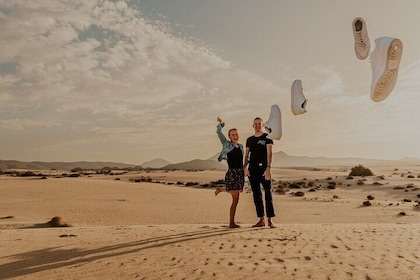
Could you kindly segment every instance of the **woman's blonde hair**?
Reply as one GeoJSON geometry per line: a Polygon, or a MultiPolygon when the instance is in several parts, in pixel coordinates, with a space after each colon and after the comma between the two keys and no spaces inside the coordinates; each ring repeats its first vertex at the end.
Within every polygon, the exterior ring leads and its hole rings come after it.
{"type": "Polygon", "coordinates": [[[230,138],[230,132],[233,131],[237,131],[237,129],[235,128],[231,128],[230,130],[229,128],[228,135],[230,138]]]}

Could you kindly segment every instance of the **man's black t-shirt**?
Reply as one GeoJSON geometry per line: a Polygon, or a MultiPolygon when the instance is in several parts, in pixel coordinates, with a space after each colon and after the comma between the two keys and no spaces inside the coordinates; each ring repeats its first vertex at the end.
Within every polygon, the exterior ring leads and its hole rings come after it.
{"type": "Polygon", "coordinates": [[[258,137],[254,136],[250,136],[247,140],[246,143],[246,147],[249,148],[250,155],[249,164],[249,168],[250,170],[261,169],[265,169],[267,166],[267,144],[273,144],[273,140],[268,138],[267,137],[268,133],[264,133],[264,134],[258,137]]]}

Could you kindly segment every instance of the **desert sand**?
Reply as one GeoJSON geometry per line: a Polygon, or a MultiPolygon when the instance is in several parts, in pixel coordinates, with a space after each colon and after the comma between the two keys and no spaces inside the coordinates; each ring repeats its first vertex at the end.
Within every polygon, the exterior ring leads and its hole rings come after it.
{"type": "Polygon", "coordinates": [[[128,173],[113,175],[84,175],[73,178],[50,175],[45,178],[0,175],[0,279],[382,279],[420,279],[420,210],[418,204],[420,193],[420,166],[370,167],[376,176],[347,178],[349,168],[300,169],[274,168],[272,173],[276,228],[251,228],[257,220],[251,194],[248,185],[241,195],[235,221],[242,227],[235,229],[228,228],[230,195],[223,192],[216,197],[210,183],[224,178],[225,171],[163,171],[128,173]],[[276,186],[285,182],[307,185],[311,182],[313,188],[288,189],[284,195],[279,193],[276,186]],[[53,227],[47,222],[58,215],[69,227],[53,227]],[[362,204],[366,201],[370,201],[370,207],[362,204]],[[296,196],[297,191],[303,192],[303,196],[296,196]],[[194,186],[185,186],[189,181],[194,186]]]}

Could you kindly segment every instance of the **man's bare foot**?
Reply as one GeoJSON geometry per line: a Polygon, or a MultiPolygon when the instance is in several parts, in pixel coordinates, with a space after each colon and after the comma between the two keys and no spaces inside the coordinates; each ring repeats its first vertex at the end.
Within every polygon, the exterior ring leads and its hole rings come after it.
{"type": "Polygon", "coordinates": [[[240,228],[240,225],[238,225],[234,223],[232,224],[231,225],[230,223],[229,228],[240,228]]]}
{"type": "Polygon", "coordinates": [[[222,193],[223,189],[219,187],[217,188],[216,188],[215,192],[215,196],[217,196],[221,191],[222,193]]]}
{"type": "Polygon", "coordinates": [[[270,228],[276,228],[276,226],[270,221],[269,220],[268,225],[270,228]]]}
{"type": "Polygon", "coordinates": [[[258,223],[252,226],[253,227],[264,227],[265,225],[264,221],[259,221],[258,223]]]}

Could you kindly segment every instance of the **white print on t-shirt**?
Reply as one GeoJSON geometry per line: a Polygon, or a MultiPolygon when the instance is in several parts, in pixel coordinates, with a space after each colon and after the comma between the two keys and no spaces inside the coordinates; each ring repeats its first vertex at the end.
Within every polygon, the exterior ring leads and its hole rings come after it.
{"type": "Polygon", "coordinates": [[[256,143],[258,144],[265,145],[266,143],[266,141],[264,140],[260,140],[256,143]]]}

